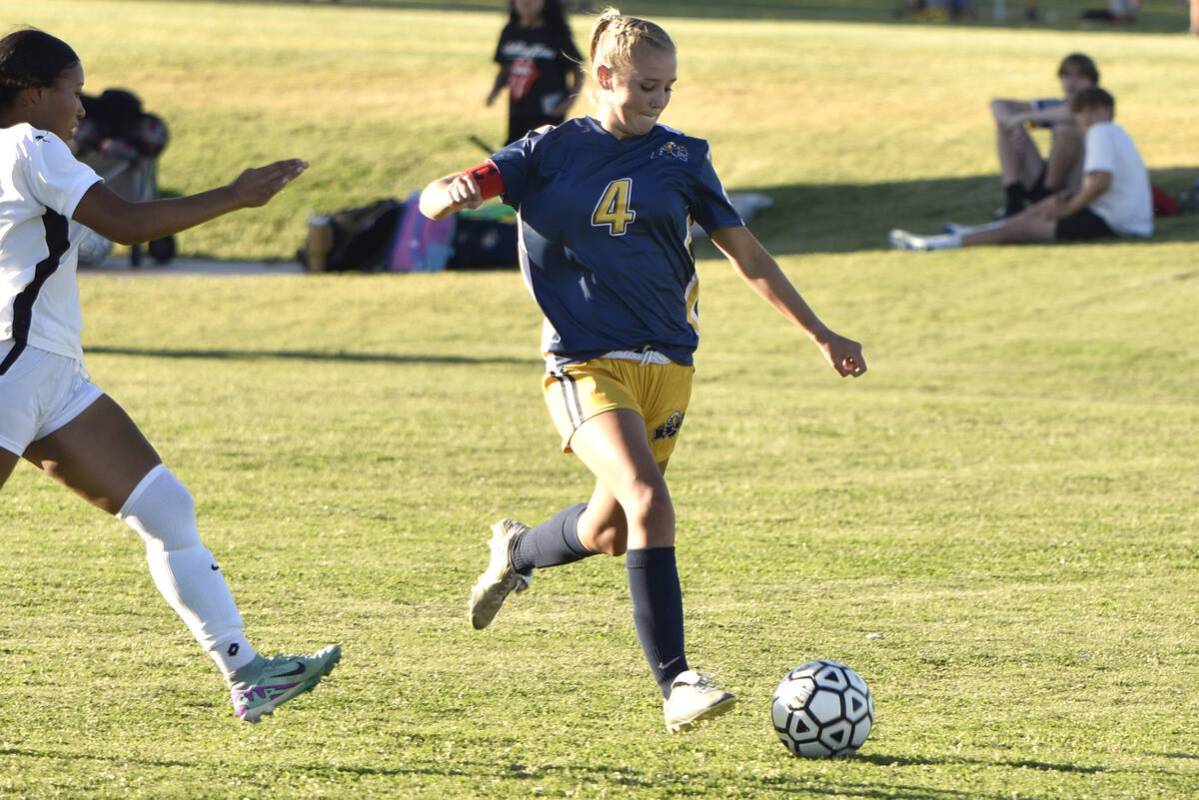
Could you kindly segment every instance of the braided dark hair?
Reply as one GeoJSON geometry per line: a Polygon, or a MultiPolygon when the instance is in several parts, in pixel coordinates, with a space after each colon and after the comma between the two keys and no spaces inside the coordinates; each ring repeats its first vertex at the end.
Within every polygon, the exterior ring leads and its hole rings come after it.
{"type": "Polygon", "coordinates": [[[53,86],[64,71],[80,63],[80,59],[70,46],[61,40],[40,30],[31,28],[14,31],[0,39],[0,109],[7,109],[23,89],[53,86]]]}

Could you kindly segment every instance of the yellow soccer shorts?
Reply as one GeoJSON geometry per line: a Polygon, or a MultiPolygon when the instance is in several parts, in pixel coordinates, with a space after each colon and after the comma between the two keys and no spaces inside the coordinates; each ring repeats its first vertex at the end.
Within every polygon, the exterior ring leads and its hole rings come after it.
{"type": "Polygon", "coordinates": [[[659,464],[669,458],[674,449],[690,399],[694,367],[672,363],[644,363],[633,360],[602,357],[583,362],[573,363],[551,369],[544,377],[544,395],[554,424],[561,437],[563,452],[571,452],[570,442],[574,433],[583,422],[607,411],[623,408],[637,412],[644,421],[651,450],[659,464]]]}

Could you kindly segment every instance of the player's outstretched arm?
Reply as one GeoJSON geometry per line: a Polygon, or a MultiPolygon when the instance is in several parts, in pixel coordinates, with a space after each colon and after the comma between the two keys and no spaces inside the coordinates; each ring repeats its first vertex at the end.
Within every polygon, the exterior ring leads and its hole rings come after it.
{"type": "Polygon", "coordinates": [[[419,207],[423,215],[430,219],[439,220],[458,211],[478,207],[482,202],[483,198],[479,187],[469,173],[463,172],[449,175],[431,182],[421,193],[419,207]]]}
{"type": "Polygon", "coordinates": [[[229,184],[220,188],[185,197],[141,202],[125,201],[101,183],[96,183],[84,195],[72,216],[75,220],[120,244],[132,245],[180,232],[237,209],[262,206],[305,170],[309,164],[301,160],[292,159],[245,171],[229,184]]]}
{"type": "Polygon", "coordinates": [[[738,272],[763,299],[806,332],[817,345],[830,365],[842,376],[856,377],[867,372],[866,363],[859,343],[835,333],[823,324],[782,271],[775,260],[746,227],[719,229],[711,232],[711,238],[738,272]]]}
{"type": "Polygon", "coordinates": [[[476,208],[485,200],[502,195],[504,184],[497,167],[489,160],[466,171],[449,175],[431,182],[422,192],[419,203],[420,210],[428,219],[438,220],[462,210],[476,208]]]}

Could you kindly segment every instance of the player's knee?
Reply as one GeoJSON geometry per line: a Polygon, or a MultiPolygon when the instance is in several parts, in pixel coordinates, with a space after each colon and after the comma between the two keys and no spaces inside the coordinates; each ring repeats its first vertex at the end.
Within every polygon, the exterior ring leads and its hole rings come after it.
{"type": "Polygon", "coordinates": [[[189,491],[165,466],[160,464],[150,471],[133,490],[116,516],[130,526],[143,538],[148,548],[157,548],[168,552],[198,546],[200,542],[197,527],[194,501],[189,491]]]}
{"type": "Polygon", "coordinates": [[[627,526],[623,520],[613,521],[605,525],[593,538],[591,542],[591,548],[601,554],[612,556],[622,556],[627,550],[627,526]]]}
{"type": "Polygon", "coordinates": [[[669,492],[664,481],[657,475],[650,479],[636,479],[620,499],[621,505],[627,519],[631,522],[635,521],[646,527],[660,527],[667,524],[673,527],[674,511],[669,492]]]}

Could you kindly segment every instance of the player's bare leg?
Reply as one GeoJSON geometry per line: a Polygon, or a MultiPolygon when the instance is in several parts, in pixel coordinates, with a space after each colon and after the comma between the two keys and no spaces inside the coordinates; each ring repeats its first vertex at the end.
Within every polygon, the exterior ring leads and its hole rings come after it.
{"type": "MultiPolygon", "coordinates": [[[[628,549],[628,524],[623,510],[613,494],[603,482],[597,480],[592,496],[578,523],[578,535],[584,546],[593,552],[616,556],[622,556],[628,549]]],[[[664,476],[669,463],[669,459],[657,463],[659,470],[664,476]]]]}
{"type": "MultiPolygon", "coordinates": [[[[689,669],[685,656],[682,599],[675,557],[675,518],[673,506],[663,475],[664,465],[654,460],[642,416],[628,409],[617,409],[595,416],[581,424],[570,441],[573,450],[620,506],[625,517],[626,565],[637,633],[650,669],[664,696],[663,710],[666,727],[672,732],[688,730],[700,722],[727,713],[737,703],[734,695],[719,688],[711,678],[689,669]]],[[[611,523],[611,517],[604,519],[596,515],[602,523],[611,523]]]]}
{"type": "Polygon", "coordinates": [[[588,419],[575,432],[571,440],[571,448],[622,508],[626,520],[628,549],[673,547],[675,538],[675,522],[673,506],[663,474],[650,448],[644,422],[640,415],[628,409],[616,409],[588,419]]]}
{"type": "Polygon", "coordinates": [[[286,656],[269,659],[259,656],[244,636],[242,620],[213,555],[201,544],[196,526],[194,502],[185,487],[163,466],[158,455],[123,409],[108,396],[102,396],[71,422],[49,436],[31,444],[24,455],[31,462],[94,505],[122,519],[144,539],[150,573],[161,593],[222,671],[229,684],[235,713],[247,722],[256,722],[281,704],[312,688],[337,665],[341,650],[335,646],[311,655],[286,656]]]}
{"type": "Polygon", "coordinates": [[[133,422],[117,403],[106,395],[101,397],[67,425],[47,437],[30,444],[24,455],[27,460],[92,504],[111,514],[117,514],[133,490],[147,473],[161,463],[161,459],[133,422]]]}

